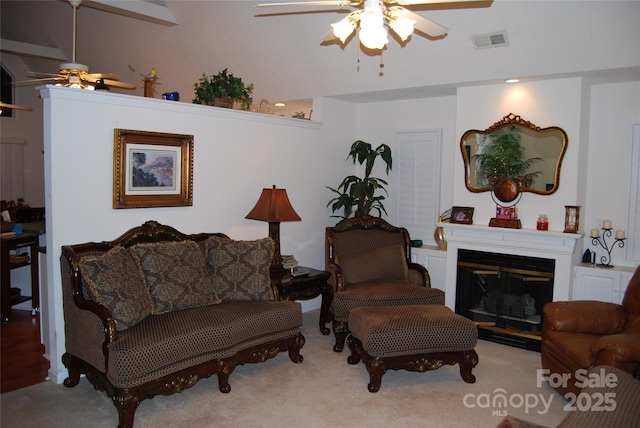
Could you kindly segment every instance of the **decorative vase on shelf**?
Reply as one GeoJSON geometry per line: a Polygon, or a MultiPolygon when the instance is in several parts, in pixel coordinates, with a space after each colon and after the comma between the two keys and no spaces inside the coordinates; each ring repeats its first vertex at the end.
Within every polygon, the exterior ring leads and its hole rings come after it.
{"type": "Polygon", "coordinates": [[[447,249],[447,243],[443,228],[441,227],[436,227],[434,231],[434,239],[436,243],[441,250],[446,251],[447,249]]]}

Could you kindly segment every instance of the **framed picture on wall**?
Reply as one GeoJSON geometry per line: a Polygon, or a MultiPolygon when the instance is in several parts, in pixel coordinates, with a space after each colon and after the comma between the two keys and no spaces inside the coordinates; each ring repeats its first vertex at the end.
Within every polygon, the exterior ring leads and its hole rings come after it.
{"type": "Polygon", "coordinates": [[[193,205],[193,135],[173,134],[131,130],[114,129],[114,158],[113,209],[188,206],[193,205]]]}
{"type": "Polygon", "coordinates": [[[451,212],[450,223],[473,224],[473,219],[474,207],[466,207],[452,206],[451,212]]]}

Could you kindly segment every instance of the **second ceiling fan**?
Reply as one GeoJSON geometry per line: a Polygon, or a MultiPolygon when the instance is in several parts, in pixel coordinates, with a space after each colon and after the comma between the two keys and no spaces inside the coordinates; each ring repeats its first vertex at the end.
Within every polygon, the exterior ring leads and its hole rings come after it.
{"type": "Polygon", "coordinates": [[[31,82],[43,82],[52,81],[59,85],[69,87],[84,89],[107,89],[113,87],[130,90],[136,89],[136,85],[118,81],[115,75],[108,73],[89,73],[88,66],[76,62],[77,24],[77,9],[82,0],[68,0],[73,8],[73,39],[72,62],[60,64],[59,74],[55,74],[34,72],[27,72],[36,80],[20,82],[22,83],[31,82]]]}
{"type": "Polygon", "coordinates": [[[386,27],[390,28],[404,43],[414,30],[433,38],[444,37],[449,30],[441,25],[403,7],[407,6],[449,3],[491,3],[491,1],[483,0],[343,0],[327,0],[325,1],[309,1],[257,4],[257,8],[272,8],[272,12],[266,14],[273,14],[292,13],[298,7],[319,8],[323,10],[350,10],[347,8],[359,8],[349,13],[344,19],[331,25],[332,29],[321,39],[325,42],[338,39],[344,44],[360,25],[359,37],[361,44],[370,49],[383,49],[388,42],[388,32],[386,27]]]}

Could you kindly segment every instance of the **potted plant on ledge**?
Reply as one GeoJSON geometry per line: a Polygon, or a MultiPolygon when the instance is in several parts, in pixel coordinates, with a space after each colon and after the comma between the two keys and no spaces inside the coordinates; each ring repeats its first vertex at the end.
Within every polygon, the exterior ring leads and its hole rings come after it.
{"type": "Polygon", "coordinates": [[[371,176],[375,161],[379,156],[385,162],[387,176],[392,167],[392,154],[389,146],[382,144],[375,149],[368,143],[358,140],[352,144],[347,160],[352,157],[355,166],[356,160],[360,165],[365,164],[365,177],[361,178],[354,175],[346,176],[337,189],[326,187],[337,195],[328,202],[327,206],[331,206],[333,213],[342,209],[344,214],[340,216],[334,216],[346,221],[352,214],[356,216],[367,215],[372,211],[376,211],[380,217],[383,212],[387,214],[382,201],[386,199],[384,195],[376,195],[377,190],[381,190],[387,193],[385,186],[389,184],[383,179],[371,176]]]}
{"type": "Polygon", "coordinates": [[[194,88],[196,97],[193,101],[193,103],[229,108],[233,108],[234,103],[238,102],[242,110],[248,110],[252,102],[252,92],[254,87],[253,83],[245,85],[241,78],[235,76],[226,69],[224,69],[217,74],[208,77],[203,73],[199,81],[194,84],[194,88]]]}

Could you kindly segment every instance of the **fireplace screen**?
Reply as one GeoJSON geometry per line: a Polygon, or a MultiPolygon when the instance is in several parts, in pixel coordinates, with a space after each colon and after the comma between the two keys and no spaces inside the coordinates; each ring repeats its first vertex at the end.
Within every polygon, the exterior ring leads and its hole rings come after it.
{"type": "Polygon", "coordinates": [[[542,327],[542,308],[545,303],[552,301],[553,293],[553,275],[555,267],[555,260],[464,250],[459,250],[458,256],[456,303],[456,312],[476,322],[479,328],[479,336],[485,339],[533,350],[540,350],[540,343],[542,327]]]}

